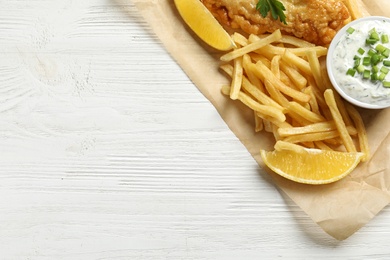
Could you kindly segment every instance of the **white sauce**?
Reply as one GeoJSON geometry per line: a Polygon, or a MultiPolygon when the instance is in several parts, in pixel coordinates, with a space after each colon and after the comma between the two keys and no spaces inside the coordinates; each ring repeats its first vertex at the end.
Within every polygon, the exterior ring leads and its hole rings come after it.
{"type": "MultiPolygon", "coordinates": [[[[369,31],[374,27],[379,34],[386,34],[390,37],[390,23],[384,20],[378,21],[363,21],[351,26],[356,30],[351,34],[345,33],[340,39],[334,50],[332,59],[333,63],[332,73],[339,86],[348,95],[354,99],[364,103],[381,106],[383,106],[390,103],[390,88],[383,87],[383,83],[379,81],[374,82],[369,79],[363,79],[360,74],[356,73],[354,77],[347,75],[347,71],[354,66],[354,56],[358,54],[358,55],[363,57],[366,54],[360,55],[358,53],[358,48],[363,48],[366,52],[373,47],[367,46],[365,42],[368,37],[369,31]]],[[[379,41],[379,43],[390,49],[390,43],[384,44],[379,41]]],[[[390,81],[390,73],[388,73],[384,81],[390,81]]],[[[378,63],[379,68],[382,67],[382,63],[378,63]]]]}

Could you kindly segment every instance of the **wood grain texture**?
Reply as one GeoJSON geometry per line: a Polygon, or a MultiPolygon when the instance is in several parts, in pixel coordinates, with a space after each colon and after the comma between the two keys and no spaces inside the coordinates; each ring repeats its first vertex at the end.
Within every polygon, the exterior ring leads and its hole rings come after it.
{"type": "Polygon", "coordinates": [[[347,241],[338,242],[329,237],[302,212],[293,202],[278,190],[224,123],[211,105],[198,91],[168,54],[140,17],[131,2],[108,0],[61,1],[57,0],[1,0],[0,22],[0,259],[305,259],[336,257],[340,259],[388,259],[390,252],[387,242],[390,232],[390,213],[388,208],[347,241]]]}

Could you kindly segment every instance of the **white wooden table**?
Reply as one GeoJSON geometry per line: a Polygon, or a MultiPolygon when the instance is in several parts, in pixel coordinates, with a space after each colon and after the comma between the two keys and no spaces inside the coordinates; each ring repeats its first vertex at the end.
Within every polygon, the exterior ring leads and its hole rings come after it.
{"type": "Polygon", "coordinates": [[[230,131],[209,102],[204,98],[167,53],[162,45],[151,32],[130,1],[125,6],[114,0],[0,0],[0,255],[0,259],[274,259],[389,259],[390,209],[386,208],[367,225],[346,241],[337,241],[326,234],[297,206],[274,186],[269,177],[260,170],[245,148],[230,131]]]}

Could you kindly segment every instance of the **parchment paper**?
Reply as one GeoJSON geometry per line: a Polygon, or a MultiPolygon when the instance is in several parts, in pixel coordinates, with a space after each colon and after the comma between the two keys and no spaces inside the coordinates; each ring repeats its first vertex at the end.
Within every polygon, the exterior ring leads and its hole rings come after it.
{"type": "MultiPolygon", "coordinates": [[[[362,164],[348,176],[339,182],[327,185],[314,186],[295,183],[285,179],[267,170],[279,188],[284,192],[312,218],[328,234],[339,240],[346,239],[367,223],[390,202],[390,136],[389,132],[390,122],[390,109],[385,110],[361,110],[367,128],[372,158],[367,162],[362,164]]],[[[227,83],[227,78],[218,70],[220,53],[211,49],[199,40],[186,26],[182,21],[173,4],[173,0],[132,0],[155,33],[162,42],[168,51],[207,99],[213,104],[228,126],[245,146],[260,166],[264,166],[259,154],[260,149],[272,149],[274,142],[273,137],[265,133],[254,133],[253,114],[238,102],[232,101],[221,94],[220,89],[222,85],[227,83]]],[[[390,16],[390,0],[364,0],[361,6],[363,14],[390,16]]]]}

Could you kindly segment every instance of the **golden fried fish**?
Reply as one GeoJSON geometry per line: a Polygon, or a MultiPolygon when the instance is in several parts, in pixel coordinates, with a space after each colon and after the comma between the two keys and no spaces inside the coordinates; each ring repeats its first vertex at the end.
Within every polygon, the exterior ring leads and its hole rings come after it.
{"type": "Polygon", "coordinates": [[[256,8],[257,0],[201,0],[206,7],[210,10],[220,23],[233,29],[242,29],[244,32],[254,34],[261,34],[274,31],[280,29],[283,33],[293,35],[315,44],[325,46],[329,44],[339,29],[351,20],[351,15],[348,9],[342,0],[280,0],[286,8],[285,12],[287,25],[278,20],[274,20],[270,15],[264,18],[262,16],[256,8]]]}

